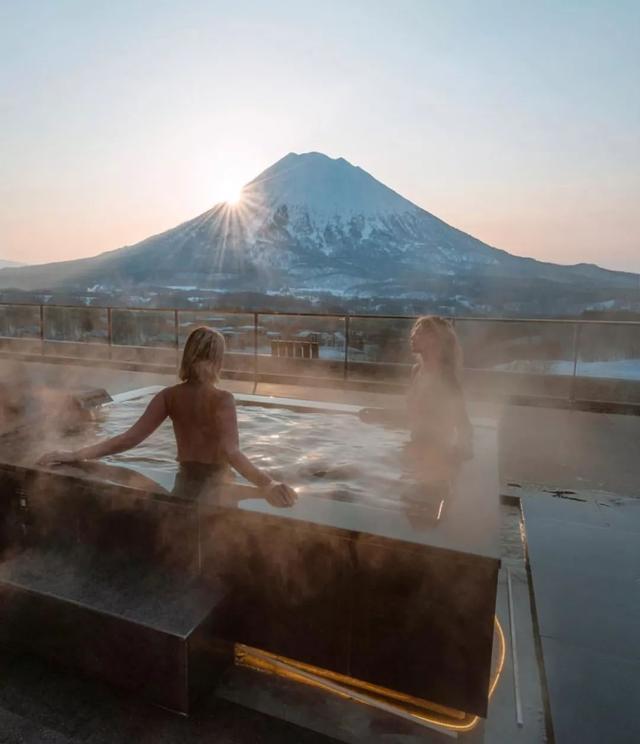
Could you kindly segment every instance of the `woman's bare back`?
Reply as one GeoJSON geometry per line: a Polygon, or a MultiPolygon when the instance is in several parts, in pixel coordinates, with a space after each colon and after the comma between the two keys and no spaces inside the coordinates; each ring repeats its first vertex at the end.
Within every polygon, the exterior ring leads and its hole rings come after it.
{"type": "Polygon", "coordinates": [[[163,393],[167,414],[172,420],[177,446],[177,461],[222,465],[226,463],[229,444],[237,447],[237,425],[233,398],[230,393],[206,384],[184,382],[165,389],[163,393]]]}

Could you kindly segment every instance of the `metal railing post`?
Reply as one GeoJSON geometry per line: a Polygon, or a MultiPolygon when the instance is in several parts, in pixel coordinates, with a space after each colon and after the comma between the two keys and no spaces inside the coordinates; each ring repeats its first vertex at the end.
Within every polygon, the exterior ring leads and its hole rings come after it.
{"type": "Polygon", "coordinates": [[[573,364],[570,388],[570,395],[569,399],[572,404],[575,399],[575,392],[577,369],[579,355],[581,332],[582,325],[574,322],[573,327],[573,364]]]}
{"type": "Polygon", "coordinates": [[[253,334],[254,338],[253,337],[254,369],[254,384],[253,388],[252,393],[255,394],[257,388],[258,382],[258,325],[259,313],[254,312],[253,316],[254,324],[253,334]]]}
{"type": "Polygon", "coordinates": [[[180,363],[180,354],[179,331],[179,311],[176,307],[174,310],[174,338],[176,353],[176,371],[180,370],[179,369],[180,363]]]}
{"type": "Polygon", "coordinates": [[[112,330],[113,332],[112,323],[112,308],[110,305],[107,309],[107,330],[108,352],[108,359],[111,360],[112,358],[112,353],[113,337],[112,330]]]}
{"type": "Polygon", "coordinates": [[[39,324],[40,346],[40,353],[42,357],[45,352],[45,348],[44,319],[44,305],[40,303],[39,308],[39,324]]]}
{"type": "Polygon", "coordinates": [[[350,330],[350,319],[349,315],[345,315],[344,319],[345,337],[344,357],[343,368],[343,377],[345,381],[348,379],[349,369],[348,370],[349,354],[350,330]]]}

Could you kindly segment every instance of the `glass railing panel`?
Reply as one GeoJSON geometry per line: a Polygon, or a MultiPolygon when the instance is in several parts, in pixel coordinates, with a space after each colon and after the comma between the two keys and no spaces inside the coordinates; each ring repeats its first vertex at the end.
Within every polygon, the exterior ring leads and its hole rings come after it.
{"type": "Polygon", "coordinates": [[[576,326],[570,322],[552,322],[535,320],[517,321],[505,321],[486,319],[464,319],[455,321],[455,328],[463,351],[465,372],[465,381],[469,391],[477,397],[539,396],[555,398],[567,398],[571,395],[576,326]]]}
{"type": "Polygon", "coordinates": [[[0,347],[11,351],[28,353],[39,352],[41,347],[40,340],[40,308],[36,305],[2,305],[0,309],[0,347]]]}
{"type": "Polygon", "coordinates": [[[327,384],[328,380],[344,379],[344,357],[345,321],[343,317],[284,314],[273,315],[261,314],[259,318],[259,341],[258,372],[270,381],[291,384],[327,384]]]}
{"type": "Polygon", "coordinates": [[[76,307],[51,305],[43,307],[43,349],[45,353],[70,356],[92,357],[105,358],[109,343],[108,312],[106,308],[76,307]]]}
{"type": "Polygon", "coordinates": [[[364,382],[379,383],[404,384],[409,380],[411,366],[416,362],[410,350],[409,339],[414,320],[409,318],[371,317],[351,317],[349,321],[348,360],[348,376],[350,380],[364,382]]]}
{"type": "Polygon", "coordinates": [[[112,343],[111,354],[113,359],[155,364],[176,366],[177,360],[175,314],[173,310],[113,308],[111,313],[112,333],[112,343]]]}
{"type": "Polygon", "coordinates": [[[610,323],[586,323],[581,326],[580,331],[574,395],[575,399],[640,403],[640,324],[610,322],[610,323]]]}
{"type": "Polygon", "coordinates": [[[40,337],[40,313],[39,306],[29,305],[8,305],[4,306],[0,306],[0,336],[4,338],[23,338],[27,339],[31,338],[35,339],[40,337]]]}

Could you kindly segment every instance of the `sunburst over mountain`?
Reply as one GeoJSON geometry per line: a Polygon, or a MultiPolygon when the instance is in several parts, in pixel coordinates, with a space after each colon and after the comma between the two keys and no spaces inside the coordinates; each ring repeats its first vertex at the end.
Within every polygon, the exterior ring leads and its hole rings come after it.
{"type": "Polygon", "coordinates": [[[638,290],[638,275],[606,270],[590,264],[564,266],[511,255],[450,226],[342,158],[332,159],[318,152],[302,154],[289,153],[245,186],[235,204],[221,203],[185,223],[135,244],[90,258],[0,271],[0,286],[31,290],[64,288],[77,290],[96,285],[106,287],[159,286],[213,288],[221,290],[288,291],[292,293],[329,292],[343,296],[365,296],[430,298],[463,295],[471,302],[484,302],[501,286],[501,292],[550,282],[568,296],[577,293],[587,302],[603,298],[602,290],[638,290]]]}

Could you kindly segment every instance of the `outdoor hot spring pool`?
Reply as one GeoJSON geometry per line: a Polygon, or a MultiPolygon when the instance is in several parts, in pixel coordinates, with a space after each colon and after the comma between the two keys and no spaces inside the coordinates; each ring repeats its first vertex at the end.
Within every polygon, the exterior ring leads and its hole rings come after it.
{"type": "MultiPolygon", "coordinates": [[[[364,502],[381,506],[391,506],[412,491],[415,484],[403,461],[403,453],[408,437],[408,432],[364,423],[355,415],[341,412],[301,411],[279,406],[243,405],[240,401],[237,406],[238,423],[242,450],[259,467],[296,488],[300,495],[307,493],[337,500],[364,502]]],[[[130,451],[105,458],[106,462],[141,470],[149,469],[171,472],[176,470],[176,447],[171,423],[168,418],[147,440],[130,451]]],[[[155,393],[151,392],[106,406],[100,412],[93,428],[96,439],[120,434],[133,424],[146,408],[155,393]]]]}

